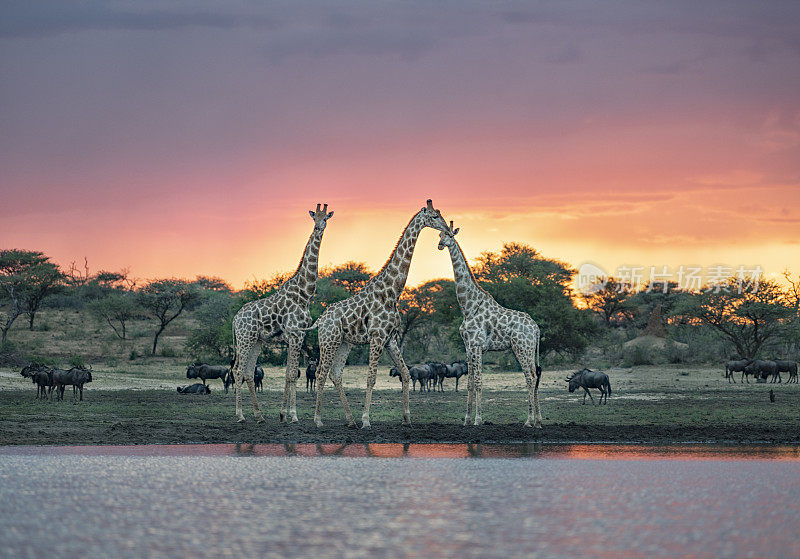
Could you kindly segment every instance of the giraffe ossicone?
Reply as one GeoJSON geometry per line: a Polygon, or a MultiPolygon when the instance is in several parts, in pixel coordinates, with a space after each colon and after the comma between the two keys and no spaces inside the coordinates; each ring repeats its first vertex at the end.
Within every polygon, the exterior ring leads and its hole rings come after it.
{"type": "Polygon", "coordinates": [[[319,251],[327,220],[333,216],[333,211],[327,213],[327,202],[323,207],[318,203],[315,210],[308,212],[314,221],[314,228],[310,236],[297,269],[293,275],[288,279],[270,296],[245,304],[234,316],[232,327],[235,357],[232,369],[234,377],[236,415],[239,422],[244,421],[241,404],[241,387],[243,380],[247,383],[257,421],[263,421],[255,394],[253,378],[257,359],[263,344],[268,341],[284,341],[288,347],[285,385],[279,420],[294,422],[298,420],[296,410],[296,383],[299,372],[300,352],[307,328],[311,323],[309,304],[315,292],[318,274],[319,251]]]}
{"type": "Polygon", "coordinates": [[[318,328],[320,359],[317,371],[317,393],[314,419],[317,426],[322,427],[321,410],[322,396],[326,380],[329,374],[340,398],[349,426],[356,427],[342,384],[343,369],[349,352],[354,345],[369,344],[369,370],[367,379],[364,411],[362,415],[362,428],[370,427],[369,413],[372,393],[376,379],[379,359],[385,349],[400,372],[402,384],[403,422],[410,426],[409,393],[410,376],[397,343],[396,334],[401,318],[397,308],[398,299],[405,285],[416,242],[421,231],[427,227],[443,231],[447,230],[447,224],[429,199],[424,207],[411,218],[386,262],[379,272],[359,291],[349,298],[335,303],[327,307],[314,326],[318,328]]]}
{"type": "Polygon", "coordinates": [[[542,422],[538,393],[541,376],[541,368],[539,359],[540,329],[533,319],[526,313],[506,308],[498,304],[491,295],[478,284],[455,237],[459,230],[451,220],[448,228],[440,232],[439,251],[448,248],[452,262],[457,299],[464,318],[459,329],[467,353],[468,371],[468,392],[467,411],[464,421],[465,426],[470,423],[474,403],[474,425],[482,424],[482,357],[485,352],[511,349],[522,367],[528,390],[528,414],[525,426],[541,428],[542,422]]]}

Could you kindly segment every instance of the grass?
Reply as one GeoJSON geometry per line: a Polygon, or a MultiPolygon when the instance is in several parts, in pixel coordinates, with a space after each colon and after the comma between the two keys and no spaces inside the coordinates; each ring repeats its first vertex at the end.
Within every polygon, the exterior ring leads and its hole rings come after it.
{"type": "MultiPolygon", "coordinates": [[[[572,440],[742,441],[753,440],[800,442],[800,386],[796,384],[728,384],[721,366],[651,365],[608,369],[613,391],[607,406],[582,405],[582,394],[568,394],[564,377],[584,365],[545,367],[540,393],[544,430],[522,429],[527,413],[525,382],[522,373],[484,368],[483,428],[460,426],[466,410],[466,377],[461,379],[459,392],[453,392],[453,379],[445,380],[446,392],[411,393],[412,429],[401,427],[401,396],[399,380],[389,378],[387,366],[380,367],[371,409],[372,430],[354,432],[344,428],[344,413],[329,380],[325,390],[323,412],[326,427],[319,431],[312,422],[315,395],[305,393],[305,378],[299,379],[297,405],[300,425],[286,426],[277,422],[286,374],[280,367],[265,367],[265,392],[258,397],[266,422],[257,426],[252,420],[244,425],[235,423],[233,394],[223,393],[221,381],[209,381],[213,392],[207,396],[181,396],[174,387],[192,382],[184,378],[189,357],[181,353],[190,324],[187,320],[166,332],[162,343],[167,355],[128,358],[132,351],[145,356],[152,338],[139,337],[126,341],[109,339],[107,330],[73,311],[47,311],[36,319],[46,320],[49,327],[30,331],[17,324],[10,336],[19,351],[59,366],[80,359],[93,367],[94,382],[86,386],[83,402],[71,404],[69,390],[64,402],[36,401],[34,385],[19,375],[19,368],[0,367],[0,444],[51,444],[181,442],[317,442],[350,440],[377,441],[572,440]],[[774,403],[769,402],[770,389],[777,395],[774,403]]],[[[343,381],[356,420],[361,420],[367,367],[347,366],[343,381]]],[[[245,416],[253,418],[248,394],[243,397],[245,416]]],[[[146,321],[130,329],[144,331],[146,321]]]]}

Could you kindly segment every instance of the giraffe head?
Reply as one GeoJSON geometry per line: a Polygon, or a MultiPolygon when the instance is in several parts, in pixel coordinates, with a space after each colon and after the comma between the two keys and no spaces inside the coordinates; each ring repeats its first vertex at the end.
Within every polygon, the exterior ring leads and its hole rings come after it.
{"type": "Polygon", "coordinates": [[[438,249],[442,250],[446,247],[453,246],[456,242],[454,238],[457,233],[459,232],[460,228],[453,229],[453,221],[451,220],[448,227],[446,231],[440,231],[440,240],[438,245],[438,249]]]}
{"type": "Polygon", "coordinates": [[[320,205],[318,202],[315,211],[309,211],[310,216],[314,219],[315,223],[315,230],[324,231],[326,224],[327,220],[333,216],[334,212],[332,211],[328,213],[327,210],[328,205],[327,202],[321,210],[320,205]]]}
{"type": "Polygon", "coordinates": [[[430,227],[440,231],[446,231],[448,227],[439,210],[435,209],[431,199],[428,199],[426,207],[422,208],[416,217],[422,219],[422,227],[430,227]]]}

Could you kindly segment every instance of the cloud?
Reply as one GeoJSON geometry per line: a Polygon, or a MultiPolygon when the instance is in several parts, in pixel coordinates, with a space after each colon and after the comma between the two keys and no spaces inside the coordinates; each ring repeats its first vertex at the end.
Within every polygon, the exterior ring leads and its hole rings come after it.
{"type": "Polygon", "coordinates": [[[185,7],[177,4],[170,8],[150,7],[143,3],[128,3],[90,2],[74,3],[57,1],[47,2],[31,2],[24,0],[3,3],[3,17],[0,21],[0,37],[19,37],[42,36],[81,31],[113,29],[142,30],[164,30],[190,27],[229,28],[241,26],[273,26],[274,22],[264,15],[217,11],[211,6],[207,9],[196,9],[190,4],[185,7]]]}

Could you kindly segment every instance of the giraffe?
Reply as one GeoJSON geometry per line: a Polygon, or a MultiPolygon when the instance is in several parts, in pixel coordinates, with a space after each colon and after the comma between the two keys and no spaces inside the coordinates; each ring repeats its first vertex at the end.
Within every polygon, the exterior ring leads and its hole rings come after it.
{"type": "Polygon", "coordinates": [[[538,394],[538,388],[541,377],[541,368],[539,364],[539,353],[540,331],[538,326],[527,313],[505,308],[497,303],[492,296],[479,286],[455,237],[459,230],[454,228],[451,220],[448,229],[440,232],[439,251],[448,248],[452,262],[457,298],[464,317],[459,331],[465,345],[468,363],[468,392],[467,411],[464,421],[465,426],[469,424],[474,402],[475,410],[474,425],[481,425],[482,357],[484,352],[511,349],[521,365],[528,387],[528,416],[524,426],[541,428],[541,415],[538,394]]]}
{"type": "Polygon", "coordinates": [[[314,421],[318,427],[322,427],[321,412],[322,395],[328,374],[338,392],[349,426],[356,427],[342,384],[343,369],[352,346],[356,344],[369,344],[369,370],[367,378],[365,404],[362,420],[362,428],[370,428],[369,412],[373,387],[376,381],[378,362],[385,347],[390,357],[400,371],[402,386],[404,423],[410,426],[409,395],[409,371],[403,360],[396,338],[396,331],[400,323],[400,315],[397,309],[398,299],[405,285],[416,241],[423,228],[429,227],[442,231],[448,228],[439,211],[434,208],[431,200],[427,200],[427,205],[414,215],[404,230],[391,255],[380,271],[359,291],[349,298],[330,305],[316,322],[320,349],[320,360],[317,373],[317,391],[314,421]]]}
{"type": "Polygon", "coordinates": [[[235,358],[232,370],[235,381],[236,416],[239,422],[244,421],[241,404],[241,387],[243,380],[247,382],[257,422],[264,420],[260,412],[254,389],[253,376],[257,358],[263,343],[270,340],[279,340],[288,343],[288,353],[285,386],[280,415],[281,422],[287,421],[287,400],[289,404],[289,420],[297,423],[296,404],[296,384],[301,346],[308,326],[311,322],[309,303],[315,292],[318,272],[318,255],[327,220],[331,218],[334,212],[327,213],[327,203],[322,210],[318,203],[315,211],[308,211],[314,222],[314,228],[307,243],[296,272],[268,297],[247,303],[235,315],[232,324],[235,358]]]}

